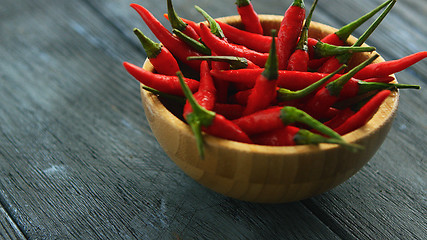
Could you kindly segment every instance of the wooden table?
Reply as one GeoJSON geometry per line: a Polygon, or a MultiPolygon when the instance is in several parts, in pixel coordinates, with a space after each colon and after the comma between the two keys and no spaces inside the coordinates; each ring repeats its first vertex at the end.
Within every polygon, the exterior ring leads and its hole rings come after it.
{"type": "MultiPolygon", "coordinates": [[[[257,204],[230,199],[205,188],[186,176],[165,154],[153,136],[145,118],[140,99],[139,84],[124,71],[121,62],[143,63],[145,54],[131,29],[138,27],[150,37],[155,38],[133,9],[128,6],[132,1],[66,0],[2,0],[0,6],[0,205],[0,238],[23,239],[311,239],[427,239],[426,208],[427,100],[427,59],[396,75],[400,83],[421,84],[422,90],[401,91],[401,102],[396,119],[386,141],[367,165],[347,182],[324,194],[298,202],[283,204],[257,204]]],[[[399,0],[389,15],[366,43],[376,47],[387,61],[427,49],[427,2],[418,0],[399,0]]],[[[357,18],[383,2],[368,0],[320,0],[312,20],[339,27],[357,18]]],[[[215,17],[235,15],[234,1],[195,1],[173,0],[179,16],[199,21],[204,20],[192,6],[197,4],[215,17]]],[[[292,1],[265,0],[253,2],[258,13],[282,15],[292,1]]],[[[143,0],[140,4],[151,10],[165,25],[169,26],[162,16],[166,11],[166,1],[143,0]]],[[[364,25],[354,36],[359,36],[368,25],[364,25]]],[[[312,1],[306,0],[306,7],[311,6],[312,1]]]]}

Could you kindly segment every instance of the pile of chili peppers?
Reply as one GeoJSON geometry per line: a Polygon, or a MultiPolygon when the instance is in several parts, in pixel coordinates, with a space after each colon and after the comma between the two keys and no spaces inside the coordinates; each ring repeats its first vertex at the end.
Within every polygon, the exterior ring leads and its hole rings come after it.
{"type": "Polygon", "coordinates": [[[182,104],[182,115],[195,135],[201,157],[204,157],[203,132],[222,138],[246,143],[277,146],[326,143],[339,144],[355,152],[362,147],[343,141],[342,136],[362,126],[369,121],[386,98],[397,89],[408,88],[419,89],[418,85],[391,83],[395,79],[390,75],[403,70],[427,57],[427,51],[420,52],[395,60],[378,63],[372,63],[379,55],[374,53],[375,48],[361,46],[393,7],[397,0],[388,0],[364,15],[321,39],[310,38],[308,31],[313,13],[318,1],[314,0],[308,15],[303,0],[295,0],[286,10],[279,29],[264,32],[261,22],[250,0],[236,0],[236,6],[242,25],[238,28],[214,19],[202,8],[195,6],[196,10],[205,18],[207,22],[199,23],[179,17],[173,7],[171,0],[167,0],[167,14],[163,15],[170,21],[173,31],[169,31],[151,12],[139,4],[131,4],[160,42],[152,41],[138,29],[133,29],[155,70],[151,72],[127,62],[122,63],[126,70],[144,85],[144,89],[182,104]],[[353,45],[349,46],[347,40],[354,30],[377,14],[379,15],[353,45]],[[372,57],[349,70],[347,64],[355,52],[372,52],[372,57]]]}

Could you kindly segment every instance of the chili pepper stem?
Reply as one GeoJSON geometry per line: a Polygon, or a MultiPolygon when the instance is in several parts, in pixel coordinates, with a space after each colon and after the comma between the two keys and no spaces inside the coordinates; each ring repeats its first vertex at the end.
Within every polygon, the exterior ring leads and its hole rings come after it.
{"type": "Polygon", "coordinates": [[[186,23],[178,16],[173,7],[172,0],[167,0],[167,7],[168,17],[170,22],[173,29],[177,29],[181,31],[184,31],[186,28],[188,24],[186,23]]]}
{"type": "Polygon", "coordinates": [[[230,69],[242,69],[247,67],[248,66],[248,62],[246,58],[242,57],[232,56],[191,56],[186,59],[188,60],[202,60],[221,61],[226,62],[230,64],[230,69]]]}
{"type": "Polygon", "coordinates": [[[143,47],[146,52],[148,58],[155,58],[161,51],[162,45],[159,43],[157,43],[150,39],[142,33],[142,31],[136,28],[134,28],[133,31],[134,33],[138,38],[143,46],[143,47]]]}
{"type": "Polygon", "coordinates": [[[322,135],[316,134],[313,133],[308,130],[304,129],[302,129],[295,135],[294,140],[297,144],[312,144],[327,143],[331,143],[340,145],[348,149],[353,152],[364,149],[364,147],[356,144],[352,144],[340,139],[323,137],[322,135]]]}
{"type": "Polygon", "coordinates": [[[203,15],[203,16],[208,22],[212,33],[218,37],[222,39],[226,38],[221,28],[217,22],[205,11],[201,8],[198,6],[196,5],[194,6],[197,11],[203,15]]]}
{"type": "Polygon", "coordinates": [[[395,89],[418,89],[422,88],[418,85],[406,84],[382,83],[380,82],[366,82],[362,80],[360,80],[358,81],[359,89],[358,94],[362,94],[373,90],[395,89]]]}
{"type": "Polygon", "coordinates": [[[211,50],[202,43],[194,39],[177,29],[173,29],[172,32],[179,38],[186,43],[191,47],[197,51],[203,54],[209,55],[211,54],[211,50]]]}
{"type": "Polygon", "coordinates": [[[340,68],[329,74],[325,77],[301,90],[294,91],[287,89],[283,88],[279,88],[277,98],[281,101],[287,101],[301,98],[307,96],[329,80],[336,74],[348,66],[343,64],[340,68]]]}
{"type": "Polygon", "coordinates": [[[209,126],[212,122],[215,117],[215,112],[209,111],[200,106],[197,102],[188,86],[185,83],[181,72],[176,72],[181,86],[185,96],[190,104],[192,108],[192,112],[185,116],[186,120],[194,134],[196,139],[197,145],[198,150],[201,158],[204,159],[204,149],[203,145],[204,145],[203,137],[201,131],[201,126],[209,126]]]}
{"type": "Polygon", "coordinates": [[[144,85],[141,87],[145,90],[162,97],[172,100],[181,104],[185,104],[185,98],[175,95],[165,93],[153,88],[144,85]]]}
{"type": "Polygon", "coordinates": [[[338,96],[340,93],[345,83],[347,83],[355,74],[366,66],[373,62],[373,61],[379,57],[379,56],[380,55],[376,54],[375,55],[371,57],[352,69],[348,72],[332,82],[328,83],[326,86],[331,96],[338,96]]]}
{"type": "Polygon", "coordinates": [[[297,122],[305,124],[330,137],[342,140],[341,136],[337,133],[311,116],[305,112],[301,110],[294,107],[288,106],[286,106],[281,109],[280,113],[280,117],[284,125],[288,125],[297,122]]]}
{"type": "Polygon", "coordinates": [[[386,6],[391,2],[395,0],[388,0],[377,7],[368,13],[359,18],[352,22],[342,27],[336,32],[335,33],[341,40],[345,42],[347,39],[352,33],[356,29],[369,19],[386,6]]]}

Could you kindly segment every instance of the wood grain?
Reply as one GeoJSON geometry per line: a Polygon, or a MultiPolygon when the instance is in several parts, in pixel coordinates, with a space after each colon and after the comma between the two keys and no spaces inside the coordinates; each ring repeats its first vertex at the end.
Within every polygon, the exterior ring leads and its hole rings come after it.
{"type": "MultiPolygon", "coordinates": [[[[0,186],[1,202],[8,216],[6,221],[17,226],[25,237],[29,239],[282,239],[422,239],[426,237],[425,196],[426,149],[427,115],[423,105],[426,101],[427,62],[423,61],[396,76],[400,82],[421,84],[421,91],[402,92],[397,116],[387,139],[372,160],[357,174],[348,181],[329,192],[302,202],[275,205],[255,204],[233,200],[206,189],[185,175],[166,155],[151,133],[140,102],[139,86],[121,67],[122,60],[142,64],[146,57],[132,31],[135,26],[149,34],[148,29],[129,6],[130,1],[103,1],[97,0],[53,1],[3,0],[0,9],[0,143],[0,186]]],[[[368,42],[377,48],[385,59],[395,59],[424,49],[427,44],[426,2],[417,0],[399,0],[396,6],[368,42]]],[[[351,1],[329,0],[320,1],[313,20],[337,27],[354,19],[383,1],[351,1]]],[[[174,5],[181,16],[198,21],[204,20],[191,6],[197,4],[217,18],[237,13],[229,1],[206,1],[174,0],[174,5]]],[[[265,14],[282,14],[291,1],[266,0],[253,1],[258,11],[265,14]]],[[[139,2],[160,16],[167,10],[159,1],[144,0],[139,2]]],[[[5,224],[1,230],[3,235],[14,239],[14,227],[5,224]]]]}

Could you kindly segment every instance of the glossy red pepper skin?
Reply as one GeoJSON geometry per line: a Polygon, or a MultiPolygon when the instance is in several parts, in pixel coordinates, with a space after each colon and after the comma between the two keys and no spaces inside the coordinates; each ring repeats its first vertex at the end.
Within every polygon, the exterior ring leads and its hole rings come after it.
{"type": "Polygon", "coordinates": [[[166,48],[170,50],[175,57],[195,70],[198,71],[200,67],[200,61],[188,61],[187,58],[189,56],[200,56],[201,54],[196,51],[192,49],[185,43],[181,40],[168,31],[147,9],[137,4],[130,4],[131,7],[135,9],[150,29],[157,38],[166,48]]]}
{"type": "Polygon", "coordinates": [[[228,41],[233,43],[242,45],[250,49],[263,53],[268,53],[272,40],[271,36],[266,36],[253,33],[242,30],[230,25],[217,20],[216,22],[219,24],[222,30],[228,41]]]}
{"type": "Polygon", "coordinates": [[[140,30],[134,28],[134,32],[137,36],[142,44],[145,51],[150,62],[153,66],[157,73],[171,76],[175,76],[177,71],[181,71],[180,70],[179,66],[175,58],[169,50],[160,44],[153,41],[143,34],[140,30]]]}
{"type": "Polygon", "coordinates": [[[333,117],[329,120],[323,123],[327,126],[333,129],[337,127],[343,123],[356,112],[349,107],[342,109],[333,117]]]}
{"type": "Polygon", "coordinates": [[[244,132],[249,135],[265,132],[283,127],[283,123],[280,117],[280,112],[283,107],[272,107],[267,109],[259,111],[249,115],[233,120],[233,124],[234,123],[244,132]]]}
{"type": "MultiPolygon", "coordinates": [[[[216,99],[216,88],[212,77],[210,74],[210,70],[209,65],[207,61],[202,61],[200,68],[200,84],[198,90],[193,95],[196,100],[199,104],[201,106],[207,110],[213,110],[215,105],[216,99]]],[[[187,101],[184,107],[183,113],[185,115],[192,111],[191,106],[188,101],[187,101]]]]}
{"type": "Polygon", "coordinates": [[[286,70],[288,60],[295,48],[302,28],[305,17],[305,9],[304,4],[302,0],[295,0],[291,6],[287,9],[285,13],[278,32],[277,41],[277,51],[278,55],[279,69],[286,70]]]}
{"type": "Polygon", "coordinates": [[[228,42],[219,38],[211,33],[208,27],[202,23],[200,24],[201,32],[201,36],[202,40],[206,45],[206,46],[219,55],[244,57],[261,67],[265,65],[268,57],[268,53],[261,53],[248,49],[243,48],[236,45],[231,44],[228,42]]]}
{"type": "Polygon", "coordinates": [[[202,128],[203,131],[211,135],[222,138],[239,142],[246,143],[252,143],[252,140],[248,137],[246,133],[244,132],[236,125],[231,121],[227,119],[223,116],[219,114],[216,114],[214,119],[213,120],[211,125],[206,127],[204,125],[202,128]]]}
{"type": "Polygon", "coordinates": [[[392,92],[389,90],[382,90],[373,97],[354,114],[345,121],[340,125],[334,129],[338,134],[342,135],[346,134],[352,131],[361,127],[367,123],[377,111],[380,106],[390,94],[392,92]]]}
{"type": "Polygon", "coordinates": [[[360,79],[364,79],[376,77],[382,77],[390,75],[396,73],[405,69],[409,67],[427,57],[427,51],[422,51],[404,57],[399,59],[376,63],[371,64],[367,66],[363,69],[356,73],[355,77],[360,79]]]}
{"type": "Polygon", "coordinates": [[[271,146],[292,146],[296,145],[295,141],[294,140],[295,135],[299,132],[300,129],[296,127],[292,126],[283,126],[283,127],[270,131],[252,136],[251,137],[252,140],[255,144],[271,146]]]}
{"type": "Polygon", "coordinates": [[[263,33],[263,29],[259,18],[252,4],[249,0],[236,0],[237,10],[241,18],[241,20],[244,26],[244,29],[248,32],[254,33],[262,35],[263,33]]]}
{"type": "Polygon", "coordinates": [[[245,108],[241,105],[237,104],[229,104],[215,103],[215,105],[213,111],[217,113],[218,114],[222,115],[226,118],[230,120],[233,120],[242,117],[244,109],[245,108]]]}
{"type": "MultiPolygon", "coordinates": [[[[177,76],[170,76],[153,73],[135,65],[124,61],[123,65],[128,72],[130,74],[137,80],[143,84],[162,92],[173,95],[184,96],[180,85],[177,76]]],[[[196,92],[199,87],[199,81],[187,78],[184,79],[192,92],[196,92]]]]}

